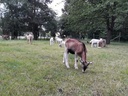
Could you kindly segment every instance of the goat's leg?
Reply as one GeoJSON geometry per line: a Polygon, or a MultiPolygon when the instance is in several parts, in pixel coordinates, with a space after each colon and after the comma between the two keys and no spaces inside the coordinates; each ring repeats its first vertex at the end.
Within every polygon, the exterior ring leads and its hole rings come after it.
{"type": "Polygon", "coordinates": [[[27,43],[29,44],[29,39],[27,39],[27,43]]]}
{"type": "Polygon", "coordinates": [[[52,40],[50,40],[50,45],[52,45],[52,40]]]}
{"type": "Polygon", "coordinates": [[[31,35],[31,45],[33,41],[33,37],[31,35]]]}
{"type": "Polygon", "coordinates": [[[30,44],[32,44],[32,38],[30,41],[30,44]]]}
{"type": "Polygon", "coordinates": [[[99,46],[99,42],[97,42],[97,48],[101,47],[99,46]]]}
{"type": "Polygon", "coordinates": [[[29,39],[29,45],[31,42],[29,37],[29,39]]]}
{"type": "Polygon", "coordinates": [[[33,40],[32,36],[31,39],[31,45],[33,41],[33,40]]]}
{"type": "Polygon", "coordinates": [[[63,62],[65,65],[65,53],[64,51],[63,58],[63,62]]]}
{"type": "Polygon", "coordinates": [[[75,55],[75,64],[74,65],[75,69],[78,69],[78,60],[76,52],[75,55]]]}
{"type": "Polygon", "coordinates": [[[93,41],[91,44],[91,47],[93,47],[93,41]]]}
{"type": "Polygon", "coordinates": [[[101,48],[101,47],[100,44],[99,46],[100,42],[97,42],[97,48],[101,48]]]}
{"type": "Polygon", "coordinates": [[[29,45],[31,42],[30,37],[29,39],[29,45]]]}
{"type": "Polygon", "coordinates": [[[68,62],[68,53],[66,51],[64,54],[65,62],[65,64],[67,68],[70,68],[68,62]]]}
{"type": "Polygon", "coordinates": [[[65,54],[67,51],[66,47],[63,55],[63,63],[65,64],[66,59],[65,56],[66,58],[65,54]]]}

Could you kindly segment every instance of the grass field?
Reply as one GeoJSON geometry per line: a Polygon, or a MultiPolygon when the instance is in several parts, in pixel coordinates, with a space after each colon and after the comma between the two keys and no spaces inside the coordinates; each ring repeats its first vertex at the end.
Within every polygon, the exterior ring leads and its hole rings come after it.
{"type": "Polygon", "coordinates": [[[93,63],[94,64],[89,66],[85,73],[82,73],[80,64],[79,63],[79,68],[78,70],[74,69],[74,56],[70,54],[69,57],[69,64],[71,68],[67,69],[62,62],[63,54],[63,48],[58,47],[58,45],[56,44],[52,46],[49,45],[49,41],[44,41],[42,40],[38,41],[34,41],[32,45],[27,44],[25,40],[9,41],[0,40],[0,96],[128,96],[128,44],[126,43],[112,43],[105,48],[99,49],[95,48],[91,48],[89,44],[85,44],[88,50],[87,57],[87,61],[92,61],[93,63]]]}

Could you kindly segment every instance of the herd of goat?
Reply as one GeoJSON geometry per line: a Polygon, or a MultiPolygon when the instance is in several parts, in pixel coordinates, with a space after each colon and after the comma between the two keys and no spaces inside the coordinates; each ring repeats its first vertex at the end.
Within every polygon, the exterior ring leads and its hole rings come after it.
{"type": "MultiPolygon", "coordinates": [[[[55,38],[51,37],[49,43],[50,41],[50,45],[53,45],[54,43],[58,43],[61,48],[63,46],[64,47],[63,62],[66,66],[67,68],[71,68],[70,67],[68,63],[68,55],[69,53],[74,54],[75,58],[75,63],[74,65],[75,69],[78,69],[78,64],[77,66],[78,61],[78,57],[80,57],[80,61],[82,66],[82,72],[86,72],[85,71],[90,63],[91,64],[93,63],[91,62],[87,62],[86,57],[87,59],[86,52],[87,54],[87,49],[84,43],[79,40],[71,38],[67,38],[63,40],[63,39],[56,35],[56,37],[55,38]]],[[[91,47],[93,47],[102,48],[106,46],[106,40],[101,38],[99,39],[94,39],[90,40],[91,47]]],[[[28,43],[31,44],[32,44],[33,38],[33,36],[34,38],[33,33],[29,32],[30,33],[26,33],[25,36],[27,40],[28,43]]],[[[2,35],[2,38],[7,40],[8,39],[10,38],[6,35],[2,35]]]]}
{"type": "MultiPolygon", "coordinates": [[[[77,64],[78,60],[78,56],[80,57],[80,61],[82,66],[82,72],[86,72],[85,71],[90,63],[91,64],[93,63],[91,62],[87,62],[86,57],[87,49],[84,43],[79,40],[71,38],[66,38],[64,41],[63,39],[59,37],[55,37],[55,40],[54,39],[52,36],[50,39],[50,45],[53,45],[54,43],[54,42],[58,43],[60,47],[64,46],[63,62],[66,66],[67,68],[71,68],[70,67],[68,63],[68,54],[70,53],[75,55],[75,63],[74,65],[75,69],[78,69],[78,65],[77,64]]],[[[89,43],[91,44],[91,48],[92,47],[102,48],[106,46],[106,40],[101,38],[99,39],[92,39],[89,43]]]]}

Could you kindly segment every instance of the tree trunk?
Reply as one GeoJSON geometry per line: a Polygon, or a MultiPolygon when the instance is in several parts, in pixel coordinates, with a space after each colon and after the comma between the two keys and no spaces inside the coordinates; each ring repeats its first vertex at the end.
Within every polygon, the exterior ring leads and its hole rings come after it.
{"type": "Polygon", "coordinates": [[[114,28],[115,22],[114,22],[116,18],[115,16],[110,17],[112,18],[108,18],[106,19],[107,27],[107,38],[106,43],[109,44],[110,44],[111,36],[111,35],[114,30],[114,28]]]}
{"type": "Polygon", "coordinates": [[[38,25],[37,24],[33,24],[33,31],[32,29],[34,36],[34,40],[38,40],[39,32],[38,25]]]}
{"type": "MultiPolygon", "coordinates": [[[[108,16],[106,18],[107,32],[107,38],[106,43],[109,44],[110,44],[111,36],[114,30],[115,22],[116,17],[117,16],[113,15],[111,16],[109,13],[105,16],[108,16]]],[[[115,14],[116,7],[117,3],[115,2],[114,2],[112,7],[111,10],[113,13],[114,14],[115,14]]],[[[108,7],[108,9],[109,9],[109,8],[108,7]]]]}
{"type": "Polygon", "coordinates": [[[110,21],[108,16],[106,19],[107,32],[106,43],[109,44],[110,44],[110,41],[111,37],[110,39],[111,35],[110,26],[110,21]]]}
{"type": "Polygon", "coordinates": [[[107,30],[107,33],[106,44],[110,44],[111,36],[111,31],[109,30],[107,30]]]}
{"type": "Polygon", "coordinates": [[[34,38],[34,40],[38,40],[38,32],[36,31],[33,32],[34,38]]]}

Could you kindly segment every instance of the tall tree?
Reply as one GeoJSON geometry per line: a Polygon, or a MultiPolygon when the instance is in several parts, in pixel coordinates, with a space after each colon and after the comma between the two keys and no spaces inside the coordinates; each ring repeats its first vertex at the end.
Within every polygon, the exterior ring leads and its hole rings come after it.
{"type": "Polygon", "coordinates": [[[11,32],[12,36],[16,36],[21,32],[17,32],[20,30],[21,31],[32,31],[34,35],[34,39],[37,40],[39,35],[39,31],[42,25],[46,30],[53,32],[51,33],[54,33],[55,32],[57,24],[55,23],[57,23],[55,19],[55,15],[56,15],[54,11],[48,7],[48,3],[50,3],[53,1],[51,0],[10,0],[12,1],[4,0],[0,1],[5,4],[7,9],[8,9],[8,13],[7,11],[4,17],[4,21],[8,21],[6,22],[5,22],[7,27],[9,27],[5,29],[7,29],[11,32]],[[52,27],[46,27],[50,25],[52,27]]]}
{"type": "Polygon", "coordinates": [[[73,34],[75,32],[79,32],[83,33],[87,31],[89,32],[93,30],[94,32],[98,30],[99,30],[100,34],[103,32],[104,32],[104,36],[106,36],[107,42],[107,44],[110,44],[110,40],[115,31],[116,33],[118,29],[119,28],[115,26],[119,25],[118,26],[122,24],[118,22],[123,22],[124,19],[123,19],[120,21],[119,21],[122,17],[124,14],[127,18],[127,9],[128,11],[127,3],[128,1],[124,0],[123,1],[121,0],[66,0],[65,8],[64,13],[67,14],[62,17],[62,21],[66,21],[62,24],[67,26],[64,27],[66,30],[71,30],[71,33],[73,30],[73,34]]]}

